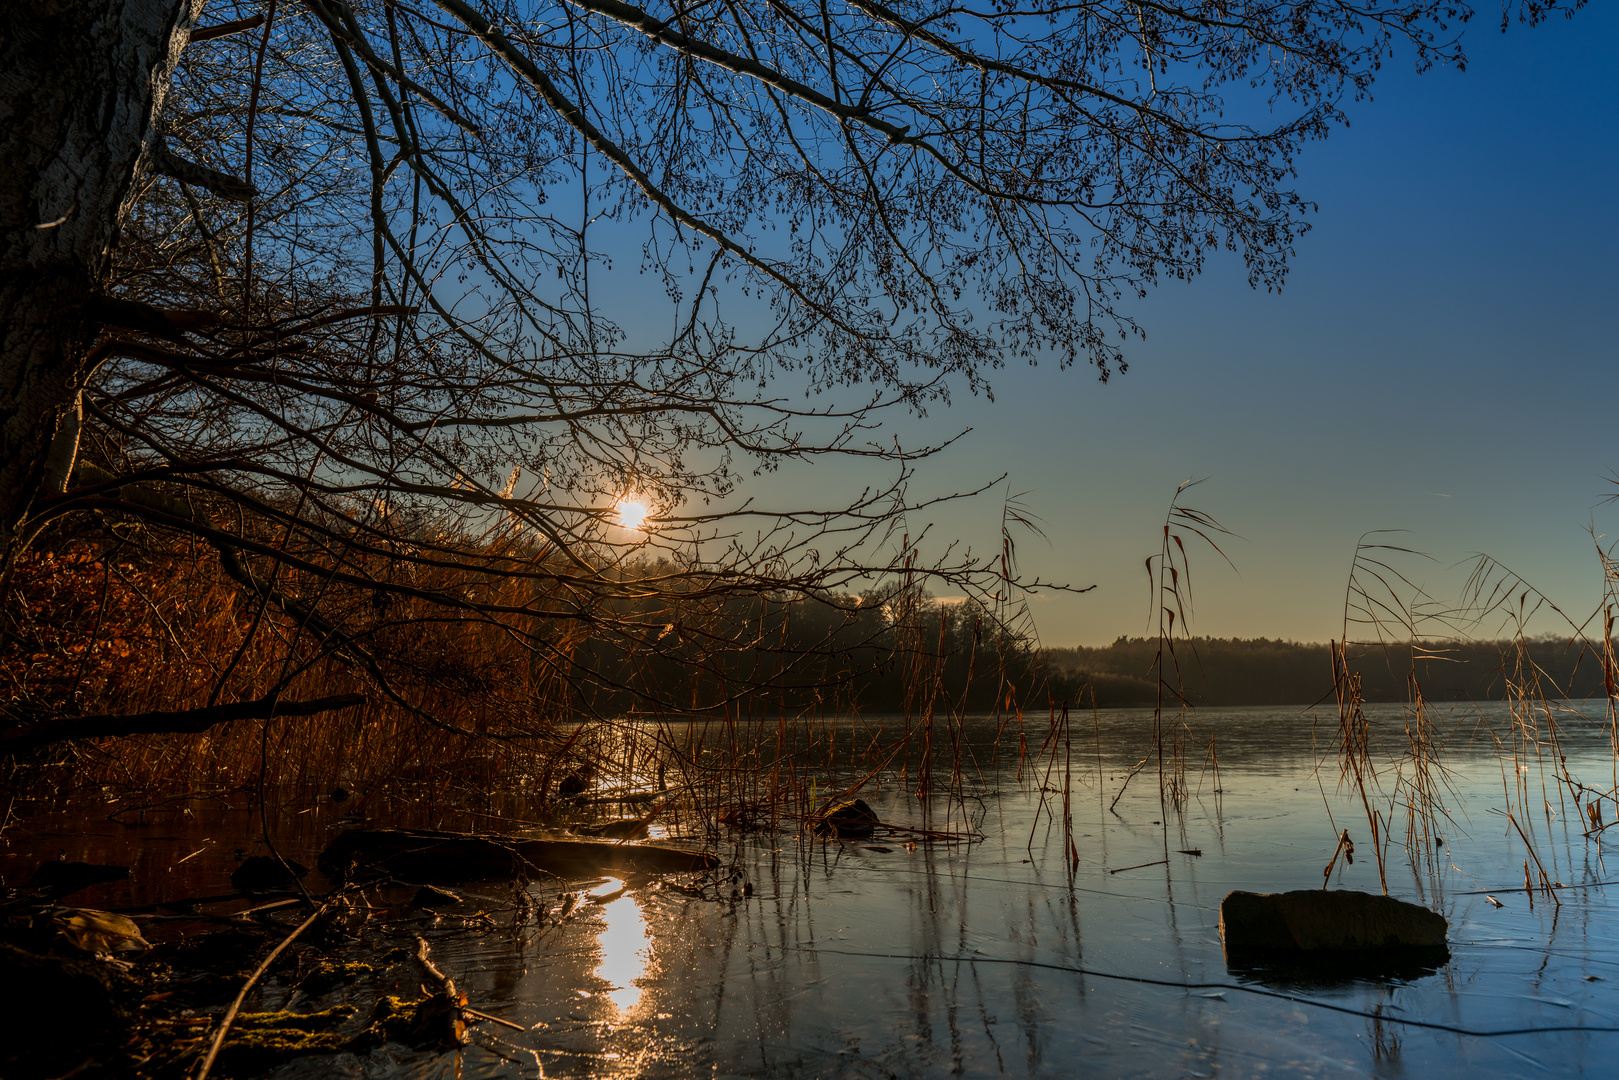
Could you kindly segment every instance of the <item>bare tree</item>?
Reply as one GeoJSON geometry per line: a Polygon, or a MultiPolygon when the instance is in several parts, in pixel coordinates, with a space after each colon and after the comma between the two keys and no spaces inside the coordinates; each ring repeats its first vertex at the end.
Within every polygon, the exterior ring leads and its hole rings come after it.
{"type": "MultiPolygon", "coordinates": [[[[949,552],[924,566],[905,527],[910,464],[933,448],[902,448],[876,430],[888,407],[926,410],[1016,359],[1121,371],[1132,322],[1125,304],[1163,277],[1191,277],[1220,248],[1238,252],[1255,287],[1279,288],[1310,205],[1288,187],[1299,149],[1327,132],[1398,48],[1423,65],[1464,59],[1453,30],[1473,12],[1449,0],[1164,3],[1124,0],[991,8],[850,0],[730,0],[640,8],[621,1],[258,0],[204,6],[197,0],[45,0],[0,14],[0,537],[6,574],[33,537],[89,514],[207,543],[230,579],[314,646],[393,694],[384,658],[364,643],[378,619],[344,610],[338,596],[393,597],[505,627],[561,670],[577,666],[560,626],[653,644],[675,610],[719,609],[743,596],[788,595],[832,603],[893,567],[1002,603],[1010,586],[993,559],[949,552]],[[749,473],[821,454],[862,455],[887,466],[890,483],[833,509],[708,507],[749,473]],[[631,495],[651,509],[649,529],[629,528],[616,503],[631,495]]],[[[1534,22],[1558,5],[1531,0],[1506,11],[1534,22]]]]}

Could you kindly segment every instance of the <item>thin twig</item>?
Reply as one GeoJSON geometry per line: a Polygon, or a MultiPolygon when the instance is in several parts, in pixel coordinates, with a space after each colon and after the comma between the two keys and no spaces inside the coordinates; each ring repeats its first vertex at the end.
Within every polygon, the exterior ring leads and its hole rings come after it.
{"type": "Polygon", "coordinates": [[[1154,861],[1115,869],[1108,871],[1109,874],[1115,874],[1129,870],[1167,864],[1168,859],[1163,859],[1154,861]]]}

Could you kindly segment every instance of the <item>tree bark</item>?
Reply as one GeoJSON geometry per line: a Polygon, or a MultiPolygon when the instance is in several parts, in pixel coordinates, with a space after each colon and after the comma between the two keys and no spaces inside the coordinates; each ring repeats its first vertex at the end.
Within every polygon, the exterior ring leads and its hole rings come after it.
{"type": "Polygon", "coordinates": [[[107,281],[111,251],[158,137],[157,122],[175,63],[186,43],[201,0],[30,0],[0,4],[0,562],[6,557],[17,528],[44,479],[47,450],[89,373],[88,357],[101,323],[93,301],[107,281]]]}

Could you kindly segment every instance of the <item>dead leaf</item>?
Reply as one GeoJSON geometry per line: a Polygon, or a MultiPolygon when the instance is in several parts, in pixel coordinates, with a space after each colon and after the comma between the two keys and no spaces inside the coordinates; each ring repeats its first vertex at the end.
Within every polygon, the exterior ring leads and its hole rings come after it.
{"type": "Polygon", "coordinates": [[[52,917],[60,936],[70,944],[84,951],[94,953],[111,953],[121,951],[137,951],[151,948],[134,922],[125,916],[89,909],[64,908],[57,911],[52,917]]]}

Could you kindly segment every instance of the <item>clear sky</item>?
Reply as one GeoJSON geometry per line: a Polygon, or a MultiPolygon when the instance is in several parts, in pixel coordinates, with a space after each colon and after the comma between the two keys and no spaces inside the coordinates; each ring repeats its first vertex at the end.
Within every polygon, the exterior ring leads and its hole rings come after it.
{"type": "MultiPolygon", "coordinates": [[[[1045,522],[1049,543],[1030,537],[1021,546],[1024,571],[1097,589],[1082,597],[1039,600],[1034,610],[1046,645],[1093,644],[1148,630],[1148,593],[1142,560],[1154,550],[1166,506],[1180,480],[1209,477],[1191,500],[1242,536],[1228,547],[1236,572],[1207,557],[1196,564],[1195,633],[1321,640],[1338,633],[1345,577],[1356,538],[1369,529],[1410,529],[1400,540],[1434,557],[1406,563],[1440,599],[1454,596],[1470,553],[1490,552],[1569,609],[1587,613],[1600,602],[1602,578],[1587,527],[1619,537],[1619,508],[1604,504],[1619,457],[1614,405],[1619,387],[1619,79],[1619,4],[1599,3],[1572,19],[1498,33],[1488,5],[1467,36],[1470,67],[1415,74],[1406,56],[1385,69],[1372,100],[1350,105],[1351,125],[1305,151],[1297,188],[1321,206],[1281,295],[1250,292],[1235,257],[1216,261],[1199,281],[1163,285],[1136,309],[1149,339],[1131,348],[1129,372],[1101,386],[1090,373],[1041,367],[999,373],[995,403],[965,398],[908,430],[912,440],[970,425],[969,438],[924,469],[915,491],[944,491],[1005,472],[1045,522]]],[[[939,535],[994,548],[1000,506],[988,500],[938,519],[939,535]]],[[[765,480],[754,490],[770,503],[783,485],[811,489],[855,479],[850,471],[822,465],[765,480]]]]}

